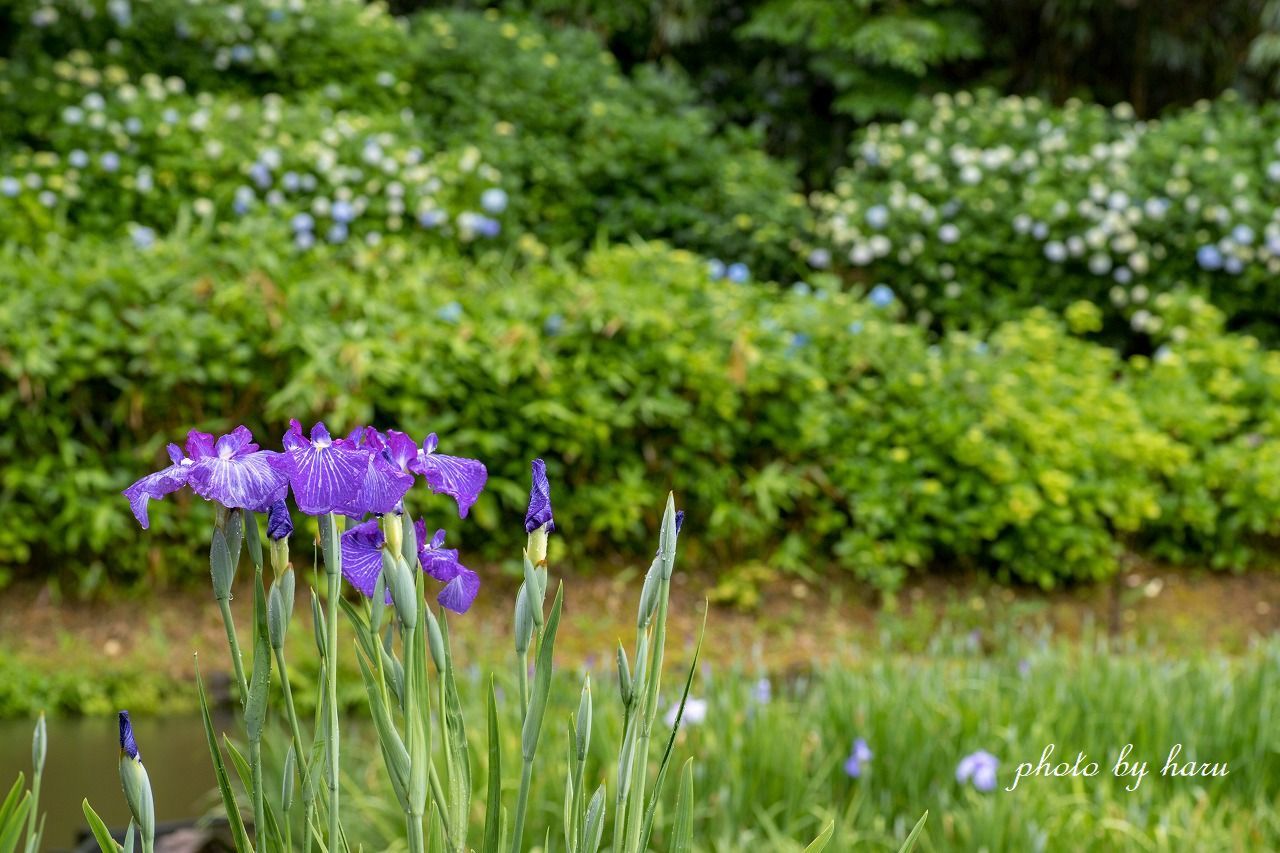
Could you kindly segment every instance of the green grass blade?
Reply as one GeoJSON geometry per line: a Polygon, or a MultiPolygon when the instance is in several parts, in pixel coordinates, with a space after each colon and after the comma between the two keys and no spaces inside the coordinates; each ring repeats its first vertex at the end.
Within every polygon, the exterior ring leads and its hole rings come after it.
{"type": "Polygon", "coordinates": [[[7,827],[11,820],[24,792],[25,773],[19,772],[16,780],[0,807],[0,827],[7,827]]]}
{"type": "MultiPolygon", "coordinates": [[[[252,770],[246,758],[224,733],[223,743],[242,782],[247,789],[252,783],[252,770]]],[[[265,800],[264,804],[266,827],[261,830],[254,829],[260,832],[264,831],[267,838],[282,845],[283,839],[278,818],[273,805],[270,800],[265,800]]]]}
{"type": "Polygon", "coordinates": [[[834,833],[835,823],[832,819],[822,831],[805,849],[804,853],[821,853],[826,847],[830,841],[834,833]]]}
{"type": "Polygon", "coordinates": [[[197,662],[196,673],[199,703],[208,746],[215,771],[215,776],[222,799],[236,849],[242,853],[254,850],[248,838],[220,751],[212,720],[202,679],[197,662]]]}
{"type": "MultiPolygon", "coordinates": [[[[447,619],[442,610],[438,625],[443,647],[444,671],[440,673],[442,700],[441,718],[448,772],[449,804],[451,812],[448,816],[449,837],[457,851],[465,851],[470,809],[471,783],[470,753],[462,706],[456,683],[447,619]]],[[[434,615],[428,606],[425,611],[428,620],[434,620],[434,615]]]]}
{"type": "Polygon", "coordinates": [[[494,681],[491,675],[489,687],[488,706],[488,782],[483,843],[481,849],[481,853],[497,853],[501,849],[500,840],[502,818],[501,813],[501,748],[494,681]]]}
{"type": "Polygon", "coordinates": [[[690,853],[692,846],[693,782],[693,759],[689,758],[683,766],[676,804],[674,825],[672,834],[671,853],[690,853]]]}
{"type": "Polygon", "coordinates": [[[662,757],[645,816],[641,836],[640,850],[647,850],[660,793],[669,765],[679,727],[690,692],[693,679],[696,673],[705,634],[707,614],[709,610],[709,603],[704,603],[703,617],[693,657],[688,672],[678,708],[675,722],[662,757]]]}
{"type": "Polygon", "coordinates": [[[122,848],[113,838],[106,825],[93,809],[86,798],[82,802],[82,810],[91,831],[102,853],[118,853],[122,848]]]}
{"type": "Polygon", "coordinates": [[[25,828],[27,815],[32,803],[30,791],[25,791],[5,822],[0,822],[0,853],[13,853],[16,849],[21,835],[25,828]]]}
{"type": "Polygon", "coordinates": [[[928,817],[928,811],[926,810],[918,821],[898,852],[901,853],[909,853],[915,846],[922,833],[928,817]]]}

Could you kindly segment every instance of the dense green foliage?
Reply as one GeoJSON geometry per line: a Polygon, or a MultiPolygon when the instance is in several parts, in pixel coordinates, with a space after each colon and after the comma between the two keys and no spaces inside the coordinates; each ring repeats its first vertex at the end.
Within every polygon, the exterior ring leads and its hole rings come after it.
{"type": "Polygon", "coordinates": [[[324,221],[334,188],[346,187],[364,224],[374,219],[381,230],[438,229],[438,211],[460,232],[482,211],[478,195],[455,192],[459,183],[499,183],[510,195],[501,205],[505,235],[536,251],[540,244],[581,248],[600,238],[643,235],[751,261],[761,272],[794,266],[790,242],[808,219],[787,167],[764,156],[746,131],[719,132],[679,74],[645,67],[626,77],[592,34],[526,20],[468,13],[423,13],[402,21],[354,0],[331,0],[297,9],[267,0],[229,7],[165,0],[133,7],[104,4],[31,4],[15,13],[19,19],[55,12],[46,26],[23,26],[0,75],[0,129],[11,158],[0,174],[22,183],[17,207],[33,220],[15,234],[28,241],[63,220],[78,231],[118,229],[125,221],[166,230],[177,206],[195,206],[199,216],[223,216],[263,202],[284,216],[301,209],[324,221]]]}
{"type": "MultiPolygon", "coordinates": [[[[492,555],[507,546],[496,519],[518,513],[525,497],[525,459],[550,452],[554,482],[572,497],[559,521],[580,553],[642,549],[646,533],[634,495],[641,484],[683,485],[699,559],[763,561],[802,571],[828,556],[862,576],[891,586],[904,570],[960,560],[1040,584],[1110,575],[1121,542],[1143,542],[1159,553],[1210,554],[1221,565],[1246,565],[1250,538],[1277,533],[1277,496],[1252,449],[1275,439],[1277,357],[1246,337],[1224,336],[1210,308],[1197,302],[1191,334],[1169,342],[1157,362],[1125,364],[1113,351],[1073,336],[1047,312],[1001,325],[987,342],[958,333],[932,345],[922,331],[827,284],[791,289],[711,283],[698,257],[643,245],[596,251],[582,266],[469,260],[392,239],[373,247],[321,247],[295,255],[265,256],[254,247],[288,235],[258,221],[210,241],[197,233],[110,253],[86,238],[46,253],[10,252],[0,273],[0,286],[14,296],[0,310],[0,337],[6,340],[3,453],[23,463],[7,468],[3,554],[8,565],[89,557],[81,572],[111,556],[113,573],[165,578],[186,570],[189,552],[162,549],[165,536],[141,538],[118,493],[190,425],[217,430],[243,420],[265,436],[281,431],[286,413],[327,417],[340,432],[357,423],[398,423],[414,434],[439,431],[444,451],[477,456],[490,464],[491,486],[460,533],[467,549],[492,555]]],[[[185,517],[192,542],[208,518],[181,499],[152,513],[162,533],[185,517]]],[[[1081,304],[1070,315],[1082,332],[1097,323],[1098,309],[1081,304]]]]}

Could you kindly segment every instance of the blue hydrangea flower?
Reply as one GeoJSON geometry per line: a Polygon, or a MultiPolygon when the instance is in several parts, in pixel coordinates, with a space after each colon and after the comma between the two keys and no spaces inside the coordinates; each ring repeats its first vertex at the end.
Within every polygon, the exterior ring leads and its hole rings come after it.
{"type": "Polygon", "coordinates": [[[957,766],[956,773],[957,782],[961,784],[971,782],[976,789],[983,792],[992,791],[996,785],[996,774],[1000,761],[994,756],[983,749],[963,757],[957,766]]]}
{"type": "Polygon", "coordinates": [[[89,164],[89,156],[83,149],[73,149],[68,156],[68,161],[71,166],[80,169],[86,168],[89,164]]]}
{"type": "Polygon", "coordinates": [[[331,216],[335,222],[342,224],[348,224],[354,220],[355,216],[355,211],[354,207],[349,201],[343,200],[338,200],[333,203],[330,212],[331,216]]]}
{"type": "Polygon", "coordinates": [[[11,176],[5,176],[0,181],[0,195],[11,198],[16,197],[21,190],[21,184],[19,180],[11,176]]]}
{"type": "Polygon", "coordinates": [[[116,172],[120,167],[120,156],[114,152],[106,152],[100,158],[99,162],[102,169],[108,172],[116,172]]]}
{"type": "Polygon", "coordinates": [[[816,248],[810,252],[807,259],[810,266],[816,269],[824,269],[830,266],[831,260],[831,253],[828,249],[822,248],[816,248]]]}
{"type": "Polygon", "coordinates": [[[340,222],[335,222],[329,227],[326,238],[330,243],[337,244],[343,243],[347,240],[349,235],[348,226],[340,222]]]}
{"type": "Polygon", "coordinates": [[[883,229],[888,223],[888,209],[883,205],[877,204],[868,209],[865,216],[866,222],[872,229],[879,230],[883,229]]]}
{"type": "Polygon", "coordinates": [[[726,275],[726,265],[720,259],[712,258],[707,263],[707,269],[708,275],[713,282],[721,279],[726,275]]]}
{"type": "Polygon", "coordinates": [[[563,330],[564,324],[564,317],[559,314],[554,314],[547,317],[544,323],[543,329],[545,334],[549,336],[556,336],[563,330]]]}
{"type": "Polygon", "coordinates": [[[272,177],[270,167],[260,161],[255,161],[250,167],[249,172],[249,176],[254,183],[260,190],[269,188],[272,183],[272,177]]]}
{"type": "Polygon", "coordinates": [[[1240,245],[1251,245],[1255,239],[1255,233],[1251,227],[1246,224],[1239,224],[1234,227],[1231,232],[1232,239],[1240,245]]]}
{"type": "Polygon", "coordinates": [[[298,507],[304,514],[317,515],[339,511],[356,497],[363,482],[365,472],[371,461],[371,454],[356,447],[344,439],[333,440],[323,422],[317,422],[312,428],[309,439],[304,437],[300,423],[294,418],[283,438],[284,452],[275,456],[271,461],[273,466],[287,478],[293,490],[298,507]]]}
{"type": "Polygon", "coordinates": [[[750,278],[750,274],[749,269],[745,263],[738,262],[729,265],[727,269],[726,276],[729,281],[738,284],[746,283],[750,278]]]}
{"type": "Polygon", "coordinates": [[[302,251],[308,250],[314,246],[315,242],[315,237],[313,233],[309,231],[298,231],[294,238],[294,242],[297,248],[302,251]]]}
{"type": "Polygon", "coordinates": [[[461,319],[463,315],[463,307],[456,301],[451,301],[437,310],[436,314],[439,319],[447,323],[454,324],[458,323],[461,319]]]}
{"type": "Polygon", "coordinates": [[[156,232],[152,228],[145,226],[133,224],[129,228],[130,235],[133,243],[137,248],[145,250],[150,248],[154,245],[156,238],[156,232]]]}
{"type": "Polygon", "coordinates": [[[492,238],[497,236],[501,231],[501,223],[495,219],[484,216],[477,216],[474,220],[475,231],[483,237],[492,238]]]}
{"type": "Polygon", "coordinates": [[[487,479],[487,468],[482,462],[469,458],[449,456],[437,453],[438,437],[432,432],[423,442],[422,448],[408,465],[408,470],[423,476],[432,492],[446,495],[455,499],[460,519],[464,518],[483,490],[487,479]]]}
{"type": "Polygon", "coordinates": [[[540,458],[532,460],[532,483],[529,501],[525,519],[525,531],[531,533],[545,525],[547,533],[554,532],[555,528],[551,503],[549,481],[546,474],[545,462],[540,458]]]}
{"type": "Polygon", "coordinates": [[[444,222],[445,218],[444,212],[437,209],[420,211],[417,218],[420,225],[425,228],[435,228],[444,222]]]}
{"type": "Polygon", "coordinates": [[[135,761],[140,761],[140,754],[132,728],[130,716],[128,710],[122,710],[118,714],[120,748],[123,755],[135,761]]]}
{"type": "Polygon", "coordinates": [[[294,529],[292,519],[285,500],[281,499],[272,504],[268,509],[267,528],[267,535],[271,540],[276,541],[290,537],[294,529]]]}
{"type": "Polygon", "coordinates": [[[844,772],[851,778],[860,778],[864,770],[864,766],[873,758],[873,753],[863,738],[857,738],[854,742],[850,754],[843,764],[844,772]]]}
{"type": "Polygon", "coordinates": [[[960,234],[959,228],[954,223],[946,223],[939,228],[938,233],[938,237],[941,242],[945,244],[953,244],[959,240],[960,234]]]}
{"type": "Polygon", "coordinates": [[[309,213],[301,212],[292,217],[291,222],[291,227],[294,232],[309,232],[313,230],[315,225],[314,219],[309,213]]]}
{"type": "Polygon", "coordinates": [[[1228,273],[1232,275],[1239,275],[1243,270],[1244,265],[1242,260],[1236,256],[1232,255],[1226,257],[1223,263],[1223,269],[1228,273]]]}
{"type": "Polygon", "coordinates": [[[300,184],[300,178],[296,172],[291,170],[285,172],[282,176],[281,182],[282,186],[286,191],[293,192],[299,188],[300,184]]]}
{"type": "Polygon", "coordinates": [[[1223,257],[1218,247],[1209,243],[1198,248],[1196,252],[1196,261],[1201,268],[1208,271],[1215,271],[1221,269],[1223,265],[1223,257]]]}
{"type": "Polygon", "coordinates": [[[887,307],[893,303],[896,297],[892,289],[885,284],[881,283],[873,287],[868,296],[870,302],[875,306],[879,308],[883,308],[887,307]]]}
{"type": "Polygon", "coordinates": [[[486,212],[497,215],[503,212],[506,208],[508,204],[508,196],[506,192],[500,188],[493,187],[484,191],[481,196],[481,206],[486,212]]]}

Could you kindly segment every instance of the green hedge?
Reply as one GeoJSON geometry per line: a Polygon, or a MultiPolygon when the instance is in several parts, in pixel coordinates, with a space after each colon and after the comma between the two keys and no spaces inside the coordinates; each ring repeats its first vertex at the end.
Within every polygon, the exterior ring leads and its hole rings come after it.
{"type": "MultiPolygon", "coordinates": [[[[3,491],[0,558],[10,568],[92,583],[105,570],[118,579],[169,580],[199,573],[207,512],[191,499],[174,500],[153,512],[159,535],[141,537],[118,490],[161,461],[163,444],[193,425],[214,431],[245,421],[271,446],[288,416],[325,417],[337,431],[365,422],[442,435],[442,450],[484,459],[492,484],[467,522],[440,518],[474,559],[508,553],[518,537],[529,457],[545,455],[556,487],[559,545],[578,557],[617,550],[638,555],[651,539],[643,493],[676,488],[689,511],[691,558],[713,565],[760,562],[797,572],[837,564],[883,586],[898,582],[904,570],[967,563],[1000,576],[1043,584],[1107,576],[1124,545],[1243,566],[1277,526],[1276,478],[1231,476],[1274,456],[1276,413],[1267,381],[1280,367],[1257,343],[1211,329],[1170,344],[1157,362],[1124,363],[1113,351],[1075,337],[1047,312],[1002,325],[987,342],[958,333],[938,342],[826,284],[789,290],[708,283],[701,259],[643,243],[595,251],[582,267],[466,260],[390,238],[377,246],[274,255],[256,248],[281,226],[256,220],[211,242],[202,233],[161,241],[148,251],[86,238],[40,254],[10,250],[0,265],[0,341],[3,491]],[[1208,427],[1190,429],[1208,400],[1223,408],[1208,427]]],[[[1098,323],[1098,308],[1079,304],[1068,313],[1080,332],[1098,323]]]]}
{"type": "Polygon", "coordinates": [[[1034,305],[1060,309],[1082,298],[1105,306],[1108,338],[1141,350],[1166,330],[1152,306],[1154,297],[1186,286],[1224,310],[1232,327],[1246,327],[1274,342],[1280,251],[1280,108],[1245,104],[1229,94],[1158,121],[1137,121],[1126,104],[1112,109],[1072,102],[1060,109],[1035,99],[963,93],[920,102],[907,122],[869,127],[850,146],[856,164],[838,177],[832,192],[815,197],[822,237],[840,265],[859,281],[889,283],[917,319],[950,327],[990,327],[1034,305]]]}

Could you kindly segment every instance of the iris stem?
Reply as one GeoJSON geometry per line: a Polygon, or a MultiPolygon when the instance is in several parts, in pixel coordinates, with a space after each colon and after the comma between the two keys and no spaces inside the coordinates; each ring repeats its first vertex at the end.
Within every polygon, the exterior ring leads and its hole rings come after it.
{"type": "MultiPolygon", "coordinates": [[[[277,666],[281,674],[282,687],[295,755],[295,759],[299,770],[299,783],[304,802],[304,821],[309,824],[311,810],[309,772],[307,753],[303,752],[300,726],[297,718],[283,647],[273,650],[277,666]]],[[[306,849],[310,850],[310,831],[307,825],[306,838],[306,849]]],[[[292,832],[286,815],[286,833],[292,832]]],[[[286,838],[286,849],[293,849],[286,838]]]]}
{"type": "Polygon", "coordinates": [[[423,830],[423,816],[419,814],[406,813],[406,822],[408,838],[408,850],[412,853],[425,853],[425,842],[423,830]]]}
{"type": "Polygon", "coordinates": [[[241,653],[230,605],[229,598],[219,598],[218,603],[221,612],[230,652],[240,700],[242,708],[247,701],[248,693],[246,677],[244,672],[241,653]]]}
{"type": "Polygon", "coordinates": [[[265,840],[267,833],[267,828],[265,817],[263,782],[263,774],[261,758],[261,737],[249,738],[249,761],[251,769],[253,792],[254,830],[257,837],[265,840]]]}
{"type": "Polygon", "coordinates": [[[523,761],[521,779],[517,802],[512,835],[512,853],[521,853],[522,838],[532,774],[532,760],[527,759],[523,761]]]}
{"type": "Polygon", "coordinates": [[[329,512],[323,519],[328,528],[329,541],[333,543],[329,553],[325,555],[328,578],[328,608],[326,652],[327,664],[326,670],[328,774],[329,802],[329,849],[336,852],[339,841],[339,729],[337,695],[337,630],[342,577],[340,549],[338,545],[336,516],[329,512]]]}

